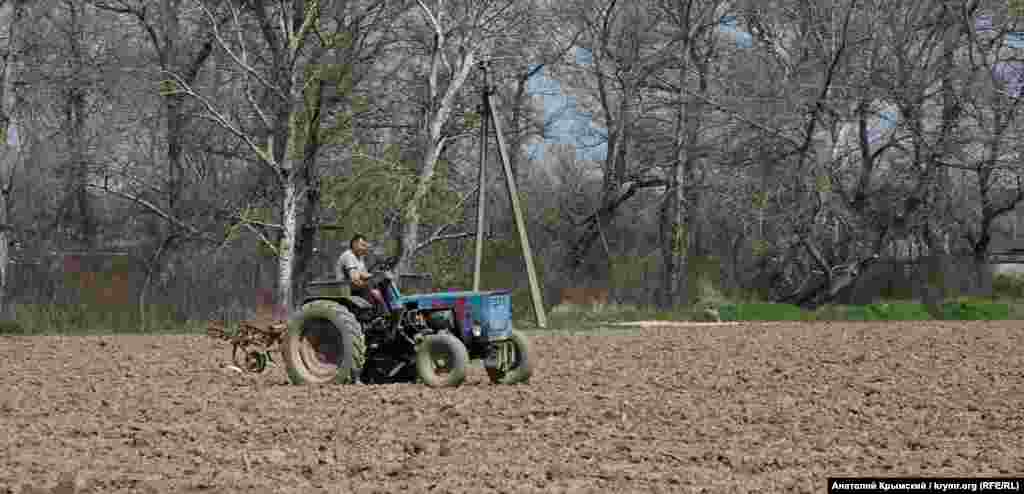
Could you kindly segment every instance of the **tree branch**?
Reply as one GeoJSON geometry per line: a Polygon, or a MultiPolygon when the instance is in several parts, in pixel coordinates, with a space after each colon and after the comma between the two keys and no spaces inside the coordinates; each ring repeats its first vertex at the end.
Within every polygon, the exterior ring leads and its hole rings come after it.
{"type": "Polygon", "coordinates": [[[668,182],[663,179],[648,179],[646,180],[636,180],[630,183],[629,189],[617,198],[596,211],[582,221],[578,223],[570,219],[573,224],[578,227],[595,222],[603,215],[613,212],[623,203],[632,197],[641,190],[647,188],[668,186],[668,182]]]}
{"type": "Polygon", "coordinates": [[[266,235],[265,232],[258,228],[251,222],[245,221],[244,224],[249,230],[256,234],[260,241],[265,246],[273,252],[275,256],[279,255],[278,249],[273,243],[266,235]]]}
{"type": "Polygon", "coordinates": [[[453,240],[472,237],[475,237],[476,232],[463,232],[461,233],[439,235],[435,234],[425,241],[416,246],[413,250],[413,255],[434,243],[440,241],[453,240]]]}
{"type": "Polygon", "coordinates": [[[251,150],[260,158],[260,161],[270,168],[279,178],[280,170],[278,164],[272,155],[268,150],[263,150],[252,138],[252,137],[231,123],[226,116],[217,110],[213,103],[203,96],[199,94],[179,75],[171,71],[164,70],[163,72],[171,76],[179,86],[178,91],[191,97],[196,99],[205,107],[206,113],[203,117],[214,122],[246,143],[251,150]]]}
{"type": "MultiPolygon", "coordinates": [[[[788,135],[783,131],[771,128],[765,125],[748,118],[720,103],[696,91],[683,87],[682,91],[686,93],[690,96],[701,100],[706,104],[724,113],[728,114],[735,119],[774,136],[781,138],[798,149],[802,145],[800,138],[788,135]]],[[[657,83],[646,81],[641,83],[641,87],[675,93],[679,91],[679,88],[658,76],[653,76],[657,83]]]]}
{"type": "MultiPolygon", "coordinates": [[[[228,44],[221,34],[216,20],[212,12],[205,5],[201,3],[201,8],[210,20],[212,27],[212,33],[220,46],[232,59],[241,69],[261,83],[270,91],[286,102],[288,99],[288,95],[284,94],[279,87],[271,83],[259,74],[257,70],[251,66],[230,48],[228,44]]],[[[231,9],[235,24],[241,35],[241,26],[238,9],[231,5],[231,9]]],[[[241,46],[244,55],[244,41],[241,46]]]]}
{"type": "Polygon", "coordinates": [[[105,185],[85,184],[87,188],[99,190],[111,195],[133,202],[143,207],[153,213],[198,237],[207,241],[218,242],[207,234],[173,216],[158,206],[147,200],[129,193],[114,190],[105,185]]]}

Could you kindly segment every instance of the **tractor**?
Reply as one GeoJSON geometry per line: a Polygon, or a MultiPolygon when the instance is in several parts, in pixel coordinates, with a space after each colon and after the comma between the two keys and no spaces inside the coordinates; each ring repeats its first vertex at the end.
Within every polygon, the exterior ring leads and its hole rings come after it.
{"type": "Polygon", "coordinates": [[[481,359],[492,384],[526,383],[533,372],[527,336],[512,327],[510,290],[441,292],[426,294],[404,295],[399,291],[399,278],[424,275],[400,275],[395,272],[399,257],[391,257],[375,264],[370,270],[368,295],[353,294],[345,281],[316,282],[317,287],[341,287],[341,293],[313,294],[308,290],[299,310],[290,318],[282,346],[283,358],[290,382],[298,385],[307,384],[348,383],[379,384],[420,382],[432,387],[454,387],[463,383],[471,361],[481,359]]]}

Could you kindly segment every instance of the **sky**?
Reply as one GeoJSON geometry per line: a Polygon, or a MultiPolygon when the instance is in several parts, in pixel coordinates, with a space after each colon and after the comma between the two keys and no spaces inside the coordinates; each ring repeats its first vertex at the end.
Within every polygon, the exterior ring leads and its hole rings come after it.
{"type": "MultiPolygon", "coordinates": [[[[530,144],[528,148],[528,155],[531,160],[543,160],[546,145],[571,144],[576,146],[577,160],[603,160],[607,154],[607,146],[602,136],[606,130],[595,126],[592,114],[577,110],[575,97],[563,94],[560,83],[557,79],[547,77],[543,68],[528,81],[527,91],[528,95],[541,97],[544,110],[544,122],[551,122],[543,142],[530,144]],[[594,132],[600,135],[593,136],[594,132]]],[[[576,48],[576,63],[582,67],[592,64],[592,53],[584,48],[576,48]]]]}
{"type": "MultiPolygon", "coordinates": [[[[556,79],[549,78],[542,69],[528,81],[527,91],[529,95],[542,97],[545,122],[552,122],[543,142],[530,144],[527,151],[530,160],[543,161],[546,145],[570,144],[575,146],[577,160],[603,161],[607,156],[606,129],[594,124],[591,113],[578,111],[574,97],[562,93],[560,82],[556,79]]],[[[723,17],[719,27],[720,32],[730,35],[738,48],[751,48],[753,44],[752,35],[739,29],[736,16],[728,15],[723,17]]],[[[1008,91],[1020,94],[1024,91],[1024,66],[1016,62],[1013,67],[998,67],[998,73],[1008,84],[1008,91]]],[[[895,127],[898,120],[898,113],[890,108],[881,113],[878,126],[870,131],[872,140],[878,140],[884,132],[895,127]]],[[[575,51],[575,62],[582,67],[592,64],[592,52],[578,46],[575,51]]],[[[1006,45],[1016,49],[1024,49],[1024,31],[1007,34],[1006,45]]],[[[980,32],[993,30],[991,15],[983,14],[976,19],[976,29],[980,32]]]]}
{"type": "MultiPolygon", "coordinates": [[[[543,160],[546,145],[569,144],[576,146],[576,159],[581,160],[603,161],[607,155],[607,145],[605,141],[607,130],[594,124],[592,114],[577,110],[575,97],[562,93],[560,83],[557,79],[549,78],[542,69],[528,81],[527,93],[531,96],[542,97],[545,122],[552,122],[543,142],[530,144],[527,150],[530,160],[543,160]]],[[[753,45],[751,35],[738,29],[735,16],[725,16],[720,26],[720,31],[733,36],[739,48],[749,48],[753,45]]],[[[575,50],[575,63],[581,66],[592,65],[592,52],[578,46],[575,50]]]]}

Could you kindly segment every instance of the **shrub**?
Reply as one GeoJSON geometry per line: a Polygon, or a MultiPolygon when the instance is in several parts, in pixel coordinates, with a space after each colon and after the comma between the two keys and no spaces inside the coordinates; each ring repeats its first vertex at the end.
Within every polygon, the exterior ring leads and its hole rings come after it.
{"type": "Polygon", "coordinates": [[[0,335],[22,335],[27,334],[24,328],[17,320],[0,320],[0,335]]]}
{"type": "Polygon", "coordinates": [[[926,305],[914,303],[885,303],[881,304],[872,304],[865,306],[865,320],[878,321],[904,321],[927,320],[933,319],[932,315],[928,310],[926,305]]]}
{"type": "Polygon", "coordinates": [[[801,309],[799,307],[789,304],[755,303],[749,304],[726,304],[721,306],[718,311],[720,318],[724,321],[799,321],[804,319],[801,309]]]}
{"type": "Polygon", "coordinates": [[[1024,299],[1024,276],[1009,274],[998,274],[993,277],[992,286],[992,293],[995,298],[1024,299]]]}
{"type": "Polygon", "coordinates": [[[942,319],[963,321],[974,320],[1006,320],[1010,318],[1010,308],[1008,304],[998,303],[979,303],[957,302],[947,302],[941,306],[942,319]]]}

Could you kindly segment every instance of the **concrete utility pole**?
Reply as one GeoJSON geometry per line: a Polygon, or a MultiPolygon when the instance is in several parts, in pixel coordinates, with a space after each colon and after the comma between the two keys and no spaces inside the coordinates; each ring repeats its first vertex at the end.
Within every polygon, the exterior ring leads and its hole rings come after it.
{"type": "Polygon", "coordinates": [[[485,173],[489,140],[488,132],[490,123],[487,98],[490,84],[486,65],[482,66],[483,74],[483,81],[481,108],[480,151],[480,157],[478,179],[478,197],[476,237],[475,248],[476,246],[474,273],[473,290],[478,292],[481,288],[481,270],[485,232],[486,177],[485,173]]]}
{"type": "Polygon", "coordinates": [[[496,136],[514,216],[529,280],[533,305],[537,324],[539,328],[547,328],[547,322],[527,232],[514,177],[512,172],[505,142],[497,115],[493,93],[487,74],[487,68],[484,64],[483,110],[481,136],[482,134],[479,184],[476,253],[474,279],[474,290],[480,290],[480,273],[483,250],[483,239],[485,184],[485,168],[488,128],[488,123],[493,126],[496,136]]]}

